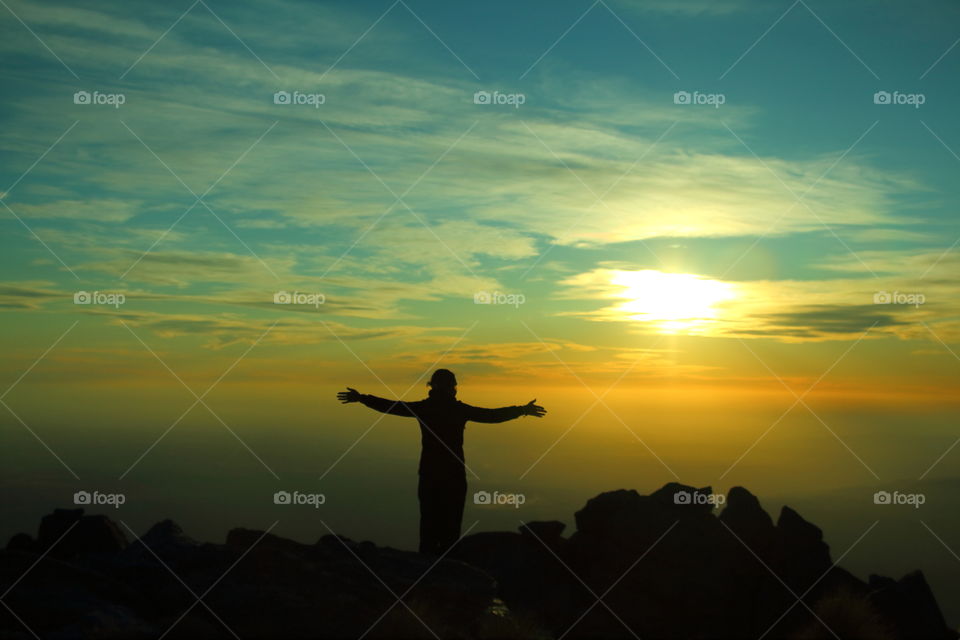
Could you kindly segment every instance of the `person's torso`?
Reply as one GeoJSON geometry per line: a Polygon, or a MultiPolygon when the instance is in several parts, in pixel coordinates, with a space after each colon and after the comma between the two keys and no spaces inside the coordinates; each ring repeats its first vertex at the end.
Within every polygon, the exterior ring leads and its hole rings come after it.
{"type": "Polygon", "coordinates": [[[427,398],[417,405],[416,413],[421,431],[421,441],[420,474],[464,474],[463,434],[467,420],[463,404],[454,399],[427,398]]]}

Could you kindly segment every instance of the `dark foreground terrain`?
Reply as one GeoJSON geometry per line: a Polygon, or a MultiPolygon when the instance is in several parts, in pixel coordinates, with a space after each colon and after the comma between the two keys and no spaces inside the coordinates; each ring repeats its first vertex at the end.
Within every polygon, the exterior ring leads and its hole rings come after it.
{"type": "Polygon", "coordinates": [[[57,510],[43,518],[36,538],[18,533],[1,553],[0,638],[232,638],[520,638],[640,638],[644,640],[720,638],[920,640],[954,639],[922,574],[916,571],[897,580],[872,575],[866,583],[834,565],[820,530],[786,506],[775,523],[746,489],[733,488],[719,517],[709,504],[674,504],[677,490],[708,495],[710,490],[670,484],[648,496],[625,490],[602,493],[576,513],[577,531],[565,538],[561,522],[532,522],[513,532],[489,532],[467,536],[442,560],[327,534],[310,546],[251,529],[232,529],[223,545],[195,542],[170,519],[156,524],[140,538],[129,542],[126,530],[103,515],[84,515],[82,509],[57,510]]]}

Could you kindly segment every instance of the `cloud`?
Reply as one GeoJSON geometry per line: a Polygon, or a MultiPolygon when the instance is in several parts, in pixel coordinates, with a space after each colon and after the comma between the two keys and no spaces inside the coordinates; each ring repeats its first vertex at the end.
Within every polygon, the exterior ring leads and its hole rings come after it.
{"type": "Polygon", "coordinates": [[[691,363],[678,363],[674,354],[665,349],[647,348],[621,348],[599,347],[559,337],[544,337],[542,341],[472,342],[469,338],[451,348],[451,338],[444,336],[429,335],[415,338],[411,342],[425,347],[407,351],[400,351],[377,361],[377,371],[389,375],[400,375],[411,362],[420,367],[455,367],[463,380],[476,375],[492,383],[535,379],[543,383],[580,385],[583,379],[596,381],[596,376],[611,377],[610,383],[629,372],[632,378],[700,375],[713,371],[714,367],[691,363]]]}
{"type": "Polygon", "coordinates": [[[207,338],[205,346],[212,349],[219,349],[239,343],[251,344],[261,339],[263,344],[284,345],[304,345],[337,342],[337,338],[346,341],[398,338],[419,335],[429,330],[420,327],[402,326],[367,328],[352,327],[335,321],[303,318],[290,316],[271,321],[264,318],[252,318],[229,313],[203,315],[197,314],[179,314],[131,311],[123,309],[118,311],[91,309],[89,313],[99,316],[114,324],[125,323],[131,327],[145,329],[163,339],[198,337],[207,338]]]}
{"type": "MultiPolygon", "coordinates": [[[[561,281],[558,296],[588,307],[582,310],[560,311],[558,315],[584,318],[595,321],[628,323],[638,333],[658,333],[672,331],[718,337],[769,338],[790,342],[858,339],[869,330],[869,337],[934,340],[923,324],[939,326],[937,333],[945,340],[957,336],[960,303],[954,294],[956,284],[948,282],[930,282],[921,287],[902,278],[840,278],[820,280],[778,280],[730,281],[723,283],[732,294],[726,298],[718,298],[709,310],[693,305],[689,313],[673,321],[667,313],[664,319],[655,314],[657,299],[647,301],[641,308],[654,310],[649,316],[636,313],[633,296],[644,296],[644,288],[633,292],[620,283],[631,280],[622,276],[633,272],[616,269],[600,268],[570,276],[561,281]],[[923,296],[906,299],[908,293],[923,296]],[[893,293],[904,294],[892,299],[893,293]]],[[[686,292],[678,288],[673,295],[682,297],[686,292]]],[[[669,310],[676,301],[663,300],[669,310]]]]}
{"type": "Polygon", "coordinates": [[[48,287],[56,286],[52,282],[22,282],[18,283],[6,282],[0,284],[0,308],[11,310],[27,310],[31,311],[39,309],[44,302],[60,299],[66,299],[66,295],[48,287]]]}
{"type": "Polygon", "coordinates": [[[753,5],[746,0],[617,0],[616,5],[639,11],[659,12],[692,16],[726,14],[744,11],[750,9],[753,5]]]}
{"type": "Polygon", "coordinates": [[[256,256],[222,252],[174,250],[141,252],[129,249],[110,249],[96,252],[107,259],[79,264],[78,269],[103,273],[118,277],[128,272],[128,280],[162,286],[187,287],[199,283],[216,282],[276,284],[276,279],[270,272],[271,268],[287,274],[293,262],[288,258],[273,258],[273,265],[265,266],[256,256]]]}
{"type": "MultiPolygon", "coordinates": [[[[519,141],[498,152],[500,165],[509,169],[514,179],[476,201],[479,219],[507,219],[529,232],[543,234],[564,245],[599,245],[662,237],[726,237],[766,235],[779,236],[823,229],[824,222],[835,227],[865,227],[896,222],[890,200],[894,184],[906,188],[905,180],[855,163],[837,167],[806,196],[806,207],[795,200],[825,172],[832,158],[826,157],[800,161],[769,157],[761,161],[747,155],[666,148],[649,154],[635,167],[632,162],[646,153],[648,144],[635,139],[633,151],[612,158],[588,144],[577,145],[578,133],[555,125],[536,125],[531,128],[557,158],[520,158],[519,141]]],[[[594,147],[602,147],[612,132],[592,131],[594,147]]],[[[528,134],[526,145],[539,145],[538,139],[528,134]]]]}
{"type": "Polygon", "coordinates": [[[818,263],[818,267],[826,270],[850,274],[866,274],[872,272],[878,274],[901,274],[905,277],[915,278],[917,286],[923,286],[923,281],[932,282],[939,278],[957,282],[957,278],[946,274],[956,274],[960,263],[960,254],[948,245],[932,250],[928,248],[905,249],[859,250],[854,254],[847,252],[824,260],[818,263]]]}
{"type": "Polygon", "coordinates": [[[16,203],[9,206],[21,217],[27,219],[62,219],[92,222],[121,223],[126,222],[137,214],[140,203],[135,201],[108,199],[92,199],[88,200],[61,200],[40,204],[16,203]]]}
{"type": "Polygon", "coordinates": [[[518,260],[535,256],[536,252],[532,239],[512,228],[490,224],[481,224],[468,220],[445,220],[431,223],[422,215],[401,209],[394,213],[392,218],[377,226],[369,235],[365,243],[376,248],[376,253],[392,261],[419,264],[425,264],[435,257],[437,262],[449,264],[451,260],[469,262],[477,266],[476,257],[487,256],[504,260],[518,260]],[[396,224],[397,217],[404,220],[396,224]]]}
{"type": "Polygon", "coordinates": [[[939,238],[937,234],[933,232],[905,228],[901,227],[859,229],[849,234],[849,238],[860,243],[883,242],[912,242],[930,245],[936,243],[939,238]]]}
{"type": "MultiPolygon", "coordinates": [[[[503,289],[497,279],[464,273],[454,254],[476,266],[476,255],[497,254],[506,257],[531,254],[531,247],[500,236],[495,229],[485,230],[469,223],[454,223],[437,227],[447,246],[415,222],[407,225],[389,226],[377,234],[370,234],[374,248],[347,256],[318,255],[318,247],[306,245],[283,245],[262,254],[263,264],[256,256],[237,253],[178,249],[144,253],[128,249],[92,249],[102,260],[81,263],[75,268],[82,273],[94,272],[114,277],[127,272],[120,288],[157,287],[178,289],[183,291],[161,294],[168,299],[201,304],[226,304],[275,309],[271,298],[277,291],[296,291],[324,294],[324,313],[366,318],[413,317],[400,312],[398,305],[405,301],[435,301],[450,297],[470,302],[475,291],[503,289]]],[[[284,306],[284,312],[311,312],[312,307],[284,306]]]]}
{"type": "Polygon", "coordinates": [[[65,228],[34,224],[30,225],[43,240],[53,247],[62,248],[82,254],[86,253],[102,257],[105,249],[124,247],[134,250],[139,250],[139,255],[145,252],[163,235],[163,242],[173,244],[182,243],[187,239],[187,235],[175,229],[165,230],[134,226],[133,223],[123,225],[121,229],[111,224],[77,223],[65,228]]]}
{"type": "Polygon", "coordinates": [[[915,323],[905,319],[905,315],[877,305],[816,305],[807,307],[802,307],[786,312],[765,313],[750,316],[762,329],[739,329],[738,333],[748,335],[819,339],[827,337],[846,336],[858,336],[873,328],[877,329],[882,333],[885,328],[908,326],[915,323]]]}

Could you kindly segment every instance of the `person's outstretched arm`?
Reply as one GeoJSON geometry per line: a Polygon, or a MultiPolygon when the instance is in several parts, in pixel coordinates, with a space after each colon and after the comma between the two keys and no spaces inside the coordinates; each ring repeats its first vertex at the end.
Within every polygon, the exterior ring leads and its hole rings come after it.
{"type": "Polygon", "coordinates": [[[499,408],[486,408],[476,407],[469,405],[464,405],[467,410],[467,419],[471,421],[483,423],[499,423],[526,416],[542,417],[547,412],[543,407],[535,404],[535,399],[525,405],[517,406],[511,406],[499,408]]]}
{"type": "Polygon", "coordinates": [[[348,388],[348,390],[337,394],[338,399],[344,404],[355,402],[359,402],[368,407],[383,413],[406,417],[417,417],[411,406],[417,403],[408,403],[396,400],[391,400],[368,394],[362,394],[352,388],[348,388]]]}

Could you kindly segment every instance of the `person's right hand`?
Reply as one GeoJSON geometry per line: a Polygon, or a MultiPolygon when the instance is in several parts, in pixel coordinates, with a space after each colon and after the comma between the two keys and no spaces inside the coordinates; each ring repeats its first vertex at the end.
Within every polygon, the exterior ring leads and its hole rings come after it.
{"type": "Polygon", "coordinates": [[[545,408],[539,405],[535,404],[536,398],[527,404],[522,407],[523,411],[524,411],[523,415],[527,415],[537,417],[543,417],[546,412],[545,408]]]}
{"type": "Polygon", "coordinates": [[[359,401],[361,394],[354,389],[348,387],[346,391],[338,392],[337,397],[341,402],[341,403],[345,404],[359,401]]]}

